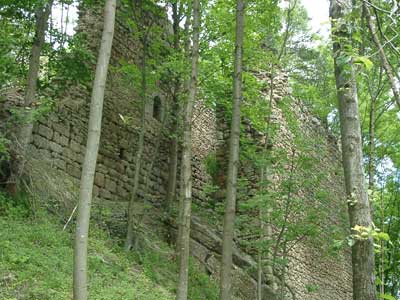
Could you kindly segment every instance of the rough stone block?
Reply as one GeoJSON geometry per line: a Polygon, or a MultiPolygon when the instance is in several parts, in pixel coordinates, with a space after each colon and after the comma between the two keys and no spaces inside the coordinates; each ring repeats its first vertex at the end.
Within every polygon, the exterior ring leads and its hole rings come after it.
{"type": "Polygon", "coordinates": [[[98,186],[94,185],[93,188],[93,197],[98,197],[99,193],[99,189],[100,190],[98,186]]]}
{"type": "Polygon", "coordinates": [[[116,182],[111,179],[112,178],[107,177],[105,181],[105,189],[106,189],[111,192],[114,193],[116,192],[116,188],[117,186],[116,182]]]}
{"type": "Polygon", "coordinates": [[[117,194],[122,198],[127,198],[129,197],[129,193],[128,192],[123,186],[119,185],[117,187],[117,194]]]}
{"type": "Polygon", "coordinates": [[[64,171],[66,170],[66,162],[64,160],[60,159],[56,159],[54,160],[53,161],[53,165],[57,168],[64,171]]]}
{"type": "Polygon", "coordinates": [[[67,158],[72,161],[74,160],[75,154],[69,147],[67,148],[68,147],[64,148],[63,149],[62,155],[66,158],[67,158]]]}
{"type": "Polygon", "coordinates": [[[50,128],[41,124],[39,124],[38,129],[38,133],[42,136],[50,140],[52,139],[53,135],[53,130],[50,128]]]}
{"type": "Polygon", "coordinates": [[[33,142],[35,146],[41,149],[45,149],[48,148],[48,141],[44,138],[41,136],[37,134],[36,133],[33,137],[33,142]]]}
{"type": "Polygon", "coordinates": [[[53,123],[53,125],[52,126],[55,132],[63,135],[69,138],[70,134],[70,128],[68,123],[65,124],[61,123],[53,123]]]}
{"type": "Polygon", "coordinates": [[[50,158],[51,156],[51,155],[50,151],[44,149],[40,149],[39,152],[40,157],[46,159],[50,158]]]}
{"type": "Polygon", "coordinates": [[[97,172],[96,172],[94,181],[96,185],[98,185],[100,187],[104,187],[105,183],[105,178],[104,174],[97,172]]]}
{"type": "Polygon", "coordinates": [[[100,163],[98,163],[96,167],[97,172],[101,173],[106,175],[107,173],[108,175],[109,171],[107,167],[100,163]]]}
{"type": "Polygon", "coordinates": [[[120,139],[119,142],[119,146],[124,149],[128,149],[129,147],[129,141],[126,139],[120,139]]]}
{"type": "Polygon", "coordinates": [[[66,172],[72,176],[78,179],[81,177],[81,167],[77,164],[67,164],[66,172]]]}
{"type": "Polygon", "coordinates": [[[74,152],[79,153],[81,150],[81,146],[80,144],[73,140],[71,140],[70,145],[70,147],[74,152]]]}
{"type": "Polygon", "coordinates": [[[85,140],[86,142],[86,138],[82,135],[87,131],[83,131],[82,129],[82,132],[76,133],[72,135],[72,140],[76,141],[77,143],[82,144],[85,140]]]}
{"type": "Polygon", "coordinates": [[[57,132],[55,132],[54,135],[54,141],[59,144],[63,146],[68,146],[69,141],[67,137],[57,132]]]}
{"type": "Polygon", "coordinates": [[[63,149],[62,146],[61,146],[58,144],[52,141],[50,141],[48,142],[49,146],[49,149],[50,147],[51,151],[58,153],[62,153],[63,149]]]}
{"type": "Polygon", "coordinates": [[[109,200],[112,198],[112,195],[108,190],[104,189],[100,189],[99,192],[99,197],[104,199],[109,200]]]}

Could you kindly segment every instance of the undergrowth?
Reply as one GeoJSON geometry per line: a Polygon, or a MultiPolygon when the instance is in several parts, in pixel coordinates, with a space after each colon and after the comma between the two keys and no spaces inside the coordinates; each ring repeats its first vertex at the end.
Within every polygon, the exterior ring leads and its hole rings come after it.
{"type": "MultiPolygon", "coordinates": [[[[55,300],[72,299],[73,231],[72,225],[69,231],[62,231],[63,224],[55,217],[43,211],[31,213],[27,199],[10,200],[0,193],[0,299],[9,300],[55,300]]],[[[121,246],[121,242],[112,238],[103,230],[91,224],[88,261],[90,282],[89,281],[90,300],[164,300],[175,299],[174,293],[176,285],[177,271],[176,263],[173,257],[173,250],[166,244],[158,240],[148,240],[146,248],[139,253],[133,252],[128,253],[124,252],[121,246]]],[[[199,266],[192,261],[190,269],[190,281],[189,300],[217,299],[217,285],[205,273],[201,272],[199,266]]]]}

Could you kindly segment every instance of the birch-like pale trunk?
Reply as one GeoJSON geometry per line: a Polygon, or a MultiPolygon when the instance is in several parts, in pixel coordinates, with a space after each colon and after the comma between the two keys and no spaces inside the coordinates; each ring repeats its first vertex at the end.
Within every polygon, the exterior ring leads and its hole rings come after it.
{"type": "Polygon", "coordinates": [[[378,50],[378,52],[382,65],[386,72],[386,74],[389,80],[395,101],[400,109],[400,88],[396,81],[395,73],[385,53],[384,48],[377,34],[375,26],[374,21],[371,15],[369,5],[363,0],[363,5],[366,21],[374,43],[378,50]]]}
{"type": "Polygon", "coordinates": [[[369,190],[373,190],[374,189],[375,175],[375,143],[376,111],[376,106],[377,98],[373,96],[371,96],[371,104],[369,115],[369,153],[368,172],[369,176],[368,185],[369,190]]]}
{"type": "Polygon", "coordinates": [[[109,62],[111,53],[114,31],[116,4],[116,0],[107,0],[105,5],[104,14],[104,25],[99,53],[96,68],[96,70],[91,99],[87,142],[81,177],[80,192],[78,207],[74,254],[73,289],[73,300],[88,300],[87,261],[88,236],[93,185],[101,132],[102,113],[105,88],[109,62]]]}
{"type": "Polygon", "coordinates": [[[191,210],[192,194],[192,176],[191,172],[192,146],[192,123],[193,109],[196,98],[197,88],[199,49],[200,23],[200,0],[193,0],[193,35],[192,58],[191,76],[189,86],[187,102],[185,104],[184,127],[183,139],[182,168],[182,181],[183,185],[182,189],[183,193],[180,197],[183,197],[181,217],[179,224],[181,236],[179,246],[179,278],[176,299],[179,300],[187,300],[188,292],[188,280],[189,258],[191,210]]]}
{"type": "MultiPolygon", "coordinates": [[[[372,221],[370,207],[364,174],[362,148],[362,142],[356,80],[354,66],[352,59],[348,61],[348,57],[347,48],[352,45],[351,26],[352,0],[331,0],[330,15],[333,21],[332,25],[334,65],[339,106],[342,148],[342,160],[344,171],[346,193],[348,201],[348,205],[350,224],[351,229],[357,226],[372,227],[372,221]]],[[[375,271],[375,266],[374,247],[372,238],[356,239],[352,249],[353,283],[353,300],[376,300],[375,271]]]]}
{"type": "MultiPolygon", "coordinates": [[[[189,33],[190,27],[192,23],[193,6],[191,0],[187,4],[186,15],[186,19],[183,30],[184,34],[183,35],[184,39],[183,40],[183,45],[185,57],[190,58],[191,56],[191,47],[190,49],[191,39],[189,33]]],[[[182,219],[183,205],[183,201],[184,197],[182,195],[184,194],[183,189],[183,167],[182,163],[180,167],[179,190],[178,213],[177,219],[178,223],[182,219]]],[[[177,257],[178,265],[180,264],[179,259],[180,259],[179,254],[181,246],[182,226],[178,225],[178,232],[176,238],[176,253],[177,257]]],[[[184,93],[187,93],[189,89],[190,80],[186,80],[183,84],[184,93]]],[[[185,122],[183,118],[178,120],[178,128],[177,132],[179,137],[182,135],[183,140],[183,132],[181,133],[179,129],[179,124],[185,122]]],[[[178,109],[178,115],[181,115],[181,110],[184,110],[183,104],[179,102],[178,109]]],[[[184,127],[183,123],[181,127],[184,127]]]]}
{"type": "Polygon", "coordinates": [[[23,173],[24,166],[26,161],[26,150],[31,140],[34,123],[30,116],[30,110],[36,99],[37,85],[39,74],[41,53],[45,40],[45,36],[48,26],[48,21],[53,2],[54,1],[50,0],[44,6],[39,8],[36,12],[35,35],[30,53],[29,66],[27,77],[27,83],[24,98],[24,107],[26,110],[26,119],[19,129],[17,134],[13,156],[14,160],[12,164],[12,173],[8,181],[7,187],[11,195],[15,195],[18,187],[18,182],[23,173]]]}
{"type": "MultiPolygon", "coordinates": [[[[181,83],[178,78],[174,78],[175,83],[174,85],[172,99],[172,123],[171,130],[173,135],[170,140],[169,155],[169,174],[168,179],[167,192],[164,207],[169,214],[171,211],[172,205],[175,201],[176,197],[177,175],[178,161],[178,134],[179,124],[178,120],[179,114],[179,94],[181,83]]],[[[172,3],[173,11],[173,26],[174,40],[173,45],[176,52],[180,51],[180,28],[179,24],[181,15],[180,17],[177,0],[172,3]]]]}
{"type": "Polygon", "coordinates": [[[236,32],[234,68],[233,89],[232,121],[231,125],[229,151],[229,158],[227,180],[227,186],[223,229],[222,254],[220,280],[220,300],[231,300],[232,276],[232,255],[233,249],[234,227],[236,205],[237,183],[237,177],[239,161],[240,120],[240,106],[242,98],[242,79],[243,47],[244,25],[244,17],[245,5],[243,0],[236,0],[236,32]]]}

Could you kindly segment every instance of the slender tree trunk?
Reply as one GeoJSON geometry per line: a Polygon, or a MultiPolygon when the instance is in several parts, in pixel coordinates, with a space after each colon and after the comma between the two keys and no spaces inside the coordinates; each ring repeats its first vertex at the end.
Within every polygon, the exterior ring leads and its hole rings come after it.
{"type": "Polygon", "coordinates": [[[24,103],[24,107],[26,111],[25,115],[26,119],[19,129],[17,134],[13,156],[14,160],[12,167],[12,173],[8,182],[8,190],[10,194],[15,195],[17,191],[18,182],[23,173],[23,171],[26,159],[26,151],[32,136],[32,132],[34,124],[31,118],[31,111],[30,109],[34,103],[36,98],[37,84],[39,75],[40,63],[40,57],[43,46],[48,25],[48,21],[53,2],[54,1],[50,0],[36,11],[35,35],[30,55],[29,66],[27,77],[27,85],[25,90],[24,103]]]}
{"type": "Polygon", "coordinates": [[[191,212],[192,192],[192,177],[191,170],[192,148],[192,123],[193,109],[196,97],[197,89],[199,50],[200,20],[200,0],[193,0],[193,37],[192,60],[192,68],[187,102],[185,106],[183,145],[182,165],[183,191],[182,199],[183,197],[182,213],[180,214],[182,218],[179,223],[181,230],[179,269],[179,279],[176,300],[186,300],[188,292],[188,279],[189,257],[190,233],[191,212]]]}
{"type": "MultiPolygon", "coordinates": [[[[176,196],[177,176],[178,158],[178,131],[179,103],[179,97],[178,97],[181,84],[179,78],[174,78],[175,81],[172,98],[172,126],[171,130],[173,135],[170,141],[169,162],[169,170],[168,183],[167,194],[165,202],[165,208],[168,213],[171,211],[172,204],[175,200],[176,196]]],[[[180,25],[179,27],[180,16],[178,10],[178,5],[177,1],[172,3],[173,11],[173,23],[174,41],[173,45],[176,52],[180,51],[180,25]]]]}
{"type": "MultiPolygon", "coordinates": [[[[189,59],[191,55],[190,52],[190,47],[191,39],[189,35],[189,29],[190,29],[193,6],[191,1],[187,2],[188,8],[187,6],[186,20],[184,26],[184,52],[185,56],[189,59]]],[[[184,197],[182,195],[184,194],[183,187],[183,166],[181,163],[180,170],[180,184],[179,193],[178,214],[178,218],[177,216],[178,224],[182,219],[183,205],[183,201],[184,197]]],[[[182,227],[178,225],[178,233],[176,239],[176,253],[178,261],[179,266],[179,255],[181,247],[182,227]]],[[[184,93],[187,93],[189,89],[190,80],[186,80],[184,83],[184,93]]],[[[178,109],[179,107],[179,114],[180,116],[180,111],[184,109],[183,104],[179,104],[178,109]]],[[[178,128],[177,132],[180,137],[180,133],[179,129],[179,121],[178,124],[178,128]]],[[[184,122],[183,118],[181,122],[184,122]]]]}
{"type": "Polygon", "coordinates": [[[376,110],[376,97],[372,96],[371,99],[371,104],[369,118],[369,153],[368,172],[369,178],[368,182],[368,186],[369,190],[373,190],[374,188],[375,166],[375,132],[376,110]]]}
{"type": "MultiPolygon", "coordinates": [[[[161,122],[161,127],[158,134],[156,138],[156,143],[152,155],[152,159],[147,168],[145,168],[145,174],[143,175],[144,181],[144,189],[143,193],[144,195],[143,204],[135,214],[136,216],[136,227],[138,231],[141,226],[142,222],[145,215],[145,208],[146,202],[148,198],[148,193],[150,181],[150,176],[152,175],[152,171],[156,162],[159,157],[159,152],[161,144],[163,140],[162,137],[165,130],[166,122],[168,117],[168,113],[164,113],[161,122]]],[[[138,248],[138,245],[136,241],[135,248],[138,248]]],[[[134,240],[138,241],[137,239],[134,240]]]]}
{"type": "MultiPolygon", "coordinates": [[[[334,20],[332,25],[333,31],[333,50],[336,82],[339,105],[339,110],[341,130],[342,148],[342,154],[346,191],[348,202],[350,225],[353,229],[356,225],[367,227],[372,226],[372,221],[370,207],[365,182],[362,158],[362,144],[356,80],[353,62],[343,63],[349,55],[345,52],[350,45],[351,47],[352,39],[350,30],[351,26],[350,21],[352,9],[352,0],[331,0],[330,17],[334,20]]],[[[375,262],[373,240],[370,238],[366,239],[357,239],[352,247],[353,285],[353,300],[376,300],[375,272],[375,262]]]]}
{"type": "Polygon", "coordinates": [[[146,112],[147,90],[147,74],[146,76],[147,68],[147,37],[142,37],[142,51],[141,90],[142,88],[141,95],[142,100],[141,107],[141,116],[139,137],[138,144],[138,148],[136,153],[135,162],[135,169],[133,183],[133,188],[128,206],[128,217],[127,234],[125,242],[125,250],[128,251],[133,248],[137,250],[139,241],[137,219],[135,222],[135,215],[136,211],[135,206],[139,186],[140,172],[142,164],[142,160],[144,148],[144,144],[146,128],[146,112]]]}
{"type": "Polygon", "coordinates": [[[159,152],[163,136],[165,132],[166,123],[168,118],[168,113],[164,113],[164,114],[161,121],[161,127],[159,132],[156,138],[156,142],[152,156],[152,159],[146,171],[144,182],[145,183],[145,187],[144,194],[146,195],[149,188],[150,178],[154,165],[159,157],[159,152]]]}
{"type": "MultiPolygon", "coordinates": [[[[380,294],[385,294],[385,245],[385,241],[381,239],[380,243],[381,249],[380,253],[379,274],[378,276],[380,276],[381,283],[379,286],[380,294]]],[[[385,207],[384,202],[383,191],[381,191],[380,200],[381,218],[381,222],[380,227],[381,225],[381,230],[384,231],[385,227],[385,207]]]]}
{"type": "Polygon", "coordinates": [[[73,290],[73,300],[87,300],[88,296],[87,281],[87,257],[88,235],[93,184],[100,138],[104,94],[114,31],[116,4],[116,0],[107,0],[105,5],[104,16],[104,26],[97,64],[92,94],[88,130],[88,136],[81,178],[80,191],[80,197],[78,207],[77,224],[75,240],[74,257],[73,290]]]}
{"type": "Polygon", "coordinates": [[[177,99],[173,99],[173,111],[176,112],[172,114],[173,118],[172,130],[173,136],[170,141],[169,162],[169,172],[168,183],[167,194],[165,202],[165,208],[168,213],[171,211],[172,205],[175,201],[176,197],[177,177],[178,163],[178,119],[177,121],[178,115],[175,113],[179,111],[178,106],[179,106],[177,99]]]}
{"type": "MultiPolygon", "coordinates": [[[[261,244],[261,242],[265,239],[264,226],[264,220],[265,216],[264,212],[264,208],[262,204],[259,204],[259,228],[260,232],[259,239],[260,244],[258,249],[256,250],[258,251],[257,256],[257,300],[262,300],[262,291],[264,274],[263,269],[263,253],[264,249],[262,249],[261,244]]],[[[261,179],[260,179],[263,185],[264,185],[265,178],[265,174],[264,166],[261,171],[261,179]]]]}
{"type": "Polygon", "coordinates": [[[291,0],[288,0],[288,5],[286,17],[286,27],[284,35],[284,39],[279,52],[277,59],[278,63],[281,59],[286,53],[286,46],[289,39],[291,27],[292,25],[292,14],[295,9],[297,5],[297,1],[299,0],[293,0],[293,3],[291,3],[291,0]]]}
{"type": "Polygon", "coordinates": [[[235,53],[235,62],[233,84],[233,110],[230,136],[229,155],[229,161],[227,179],[227,189],[225,205],[225,209],[223,230],[222,255],[220,281],[220,300],[227,300],[231,299],[231,292],[232,280],[231,276],[232,266],[232,258],[234,231],[234,226],[236,206],[237,178],[239,159],[240,121],[240,105],[242,98],[242,73],[243,51],[244,21],[244,14],[245,6],[243,0],[236,0],[236,30],[235,53]]]}
{"type": "MultiPolygon", "coordinates": [[[[281,277],[280,296],[280,300],[285,300],[285,291],[286,283],[287,267],[288,266],[284,265],[282,271],[281,277]]],[[[288,252],[287,249],[287,243],[285,240],[283,247],[282,257],[282,261],[286,261],[288,252]]]]}
{"type": "Polygon", "coordinates": [[[400,110],[400,88],[396,80],[394,72],[390,64],[383,48],[384,47],[380,41],[376,31],[374,21],[371,15],[370,10],[366,2],[363,0],[363,7],[365,12],[365,16],[367,20],[368,27],[372,37],[374,43],[378,50],[379,55],[382,63],[382,65],[385,70],[389,80],[395,100],[400,110]]]}

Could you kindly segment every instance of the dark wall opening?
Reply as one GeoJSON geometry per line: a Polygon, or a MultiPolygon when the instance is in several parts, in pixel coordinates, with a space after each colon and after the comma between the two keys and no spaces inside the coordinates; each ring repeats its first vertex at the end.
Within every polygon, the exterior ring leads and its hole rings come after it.
{"type": "Polygon", "coordinates": [[[153,118],[158,119],[156,120],[161,121],[162,117],[162,105],[161,100],[159,96],[155,96],[153,102],[153,118]]]}

